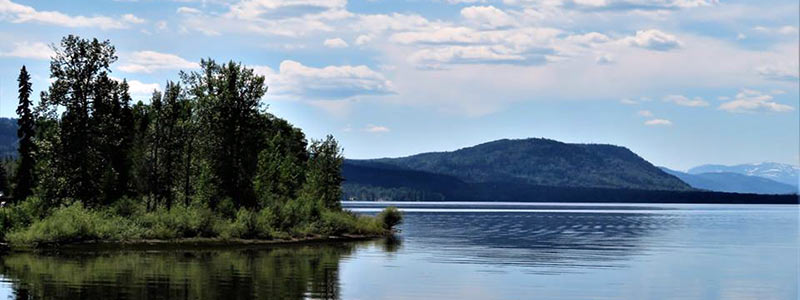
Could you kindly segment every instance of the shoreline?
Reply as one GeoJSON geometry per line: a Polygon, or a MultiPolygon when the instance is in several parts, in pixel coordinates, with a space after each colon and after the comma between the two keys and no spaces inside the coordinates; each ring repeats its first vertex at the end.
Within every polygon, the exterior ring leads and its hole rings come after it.
{"type": "Polygon", "coordinates": [[[53,244],[45,244],[37,246],[16,247],[5,243],[0,244],[0,254],[18,252],[45,252],[78,251],[86,252],[91,251],[122,250],[212,250],[236,248],[241,249],[268,248],[278,246],[289,246],[364,241],[380,239],[392,236],[395,231],[386,234],[378,235],[364,235],[316,236],[301,238],[265,240],[261,239],[233,239],[211,238],[186,238],[169,240],[149,239],[122,241],[85,241],[73,243],[53,244]]]}

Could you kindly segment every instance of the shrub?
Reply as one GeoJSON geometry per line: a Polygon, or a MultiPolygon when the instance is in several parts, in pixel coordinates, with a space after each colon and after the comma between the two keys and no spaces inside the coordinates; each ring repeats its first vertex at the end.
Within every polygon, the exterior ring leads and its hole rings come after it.
{"type": "Polygon", "coordinates": [[[322,234],[331,235],[339,235],[353,231],[356,226],[356,217],[341,211],[326,210],[322,212],[319,229],[322,234]]]}
{"type": "Polygon", "coordinates": [[[31,245],[36,245],[44,243],[63,243],[96,240],[116,241],[137,238],[141,235],[141,230],[132,222],[121,217],[102,213],[85,209],[81,203],[77,202],[71,205],[54,210],[53,214],[33,223],[29,227],[7,233],[7,238],[12,244],[31,245]]]}
{"type": "Polygon", "coordinates": [[[164,240],[196,237],[258,239],[283,239],[351,234],[372,235],[384,234],[401,222],[402,216],[396,208],[388,208],[374,218],[336,209],[325,208],[320,201],[310,201],[306,199],[291,200],[280,206],[269,207],[259,210],[240,209],[234,210],[229,200],[223,200],[217,211],[198,203],[187,206],[179,204],[169,209],[162,206],[148,213],[141,199],[124,197],[103,209],[85,208],[80,201],[63,200],[71,204],[55,208],[47,208],[39,197],[30,197],[24,201],[7,207],[0,208],[0,237],[13,245],[32,246],[99,240],[106,241],[122,241],[138,239],[159,239],[164,240]]]}
{"type": "Polygon", "coordinates": [[[143,201],[137,201],[136,199],[126,196],[124,196],[118,200],[113,203],[110,208],[112,213],[124,217],[139,216],[144,214],[145,210],[145,206],[143,201]]]}
{"type": "Polygon", "coordinates": [[[29,226],[34,220],[38,220],[45,216],[49,211],[40,197],[32,196],[22,201],[0,209],[0,229],[4,234],[15,229],[29,226]]]}
{"type": "Polygon", "coordinates": [[[401,212],[397,208],[393,206],[387,207],[381,212],[377,215],[378,222],[380,222],[382,226],[385,230],[390,230],[394,227],[402,223],[403,217],[401,212]]]}
{"type": "Polygon", "coordinates": [[[212,237],[217,235],[215,215],[211,210],[205,207],[176,205],[170,209],[161,207],[152,212],[146,213],[139,218],[138,220],[142,227],[147,228],[144,238],[165,239],[200,237],[212,237]]]}

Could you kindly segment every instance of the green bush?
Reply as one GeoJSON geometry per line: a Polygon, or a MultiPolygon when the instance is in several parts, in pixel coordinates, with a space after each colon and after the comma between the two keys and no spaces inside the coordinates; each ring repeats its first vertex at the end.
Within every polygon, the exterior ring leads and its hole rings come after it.
{"type": "Polygon", "coordinates": [[[143,214],[137,221],[143,228],[147,228],[144,238],[163,239],[185,238],[198,237],[213,237],[218,235],[215,229],[216,221],[216,217],[210,209],[204,207],[176,205],[170,209],[163,208],[159,208],[152,212],[143,214]]]}
{"type": "Polygon", "coordinates": [[[125,196],[111,204],[110,208],[112,213],[124,217],[139,216],[144,214],[146,208],[143,201],[136,201],[136,199],[129,197],[125,196]]]}
{"type": "Polygon", "coordinates": [[[198,204],[187,206],[179,204],[168,209],[163,206],[147,213],[143,200],[132,198],[122,198],[103,209],[86,208],[78,201],[64,201],[71,204],[51,209],[43,209],[42,202],[38,197],[31,197],[25,201],[0,209],[0,237],[13,245],[32,246],[89,241],[122,241],[142,239],[157,239],[164,240],[199,237],[231,239],[284,239],[323,236],[340,236],[349,234],[372,235],[384,234],[394,226],[400,223],[402,216],[395,208],[389,208],[376,217],[365,216],[342,210],[326,208],[318,201],[291,200],[280,206],[268,207],[260,210],[238,209],[230,216],[198,204]]]}
{"type": "Polygon", "coordinates": [[[346,233],[352,232],[352,229],[356,227],[356,219],[351,215],[340,211],[324,210],[321,215],[320,228],[321,233],[328,235],[340,235],[346,233]]]}
{"type": "Polygon", "coordinates": [[[401,212],[397,208],[393,206],[387,207],[377,215],[378,222],[380,222],[382,226],[385,230],[391,230],[396,226],[402,223],[403,217],[401,212]]]}
{"type": "Polygon", "coordinates": [[[44,243],[55,243],[55,244],[93,240],[116,241],[139,238],[142,232],[133,222],[121,217],[85,209],[81,203],[77,202],[74,204],[56,209],[51,215],[32,223],[29,227],[13,231],[7,234],[7,240],[14,244],[29,245],[36,245],[44,243]]]}
{"type": "Polygon", "coordinates": [[[28,227],[36,220],[40,220],[50,212],[50,210],[40,198],[35,196],[32,196],[20,202],[12,204],[6,207],[0,208],[0,237],[5,239],[5,235],[13,230],[28,227]]]}

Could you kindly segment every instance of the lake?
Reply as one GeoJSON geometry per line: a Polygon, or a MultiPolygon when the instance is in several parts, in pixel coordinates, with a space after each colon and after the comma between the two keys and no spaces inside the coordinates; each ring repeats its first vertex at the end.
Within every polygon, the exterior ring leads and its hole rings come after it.
{"type": "Polygon", "coordinates": [[[691,205],[515,203],[387,203],[345,202],[344,206],[359,213],[372,214],[388,204],[397,205],[405,211],[405,222],[396,238],[371,241],[238,249],[135,251],[113,251],[49,254],[16,253],[2,256],[0,266],[0,298],[105,299],[248,299],[578,299],[798,299],[799,257],[798,206],[764,205],[691,205]]]}

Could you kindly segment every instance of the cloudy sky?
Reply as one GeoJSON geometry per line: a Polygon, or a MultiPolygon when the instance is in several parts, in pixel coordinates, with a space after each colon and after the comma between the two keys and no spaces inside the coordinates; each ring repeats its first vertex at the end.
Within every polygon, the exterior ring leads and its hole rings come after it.
{"type": "Polygon", "coordinates": [[[765,161],[799,164],[798,1],[630,0],[189,0],[50,1],[0,0],[0,116],[13,117],[16,104],[16,78],[20,67],[25,64],[33,75],[36,93],[48,86],[49,45],[68,34],[109,39],[117,46],[119,61],[113,68],[113,77],[129,79],[135,99],[146,101],[152,90],[162,88],[166,80],[177,79],[177,71],[197,69],[200,58],[239,61],[266,76],[271,89],[264,100],[270,111],[304,129],[311,138],[332,134],[341,141],[349,158],[368,158],[407,155],[427,151],[451,150],[501,138],[544,137],[569,142],[623,144],[655,164],[682,170],[703,163],[732,164],[765,161]]]}

